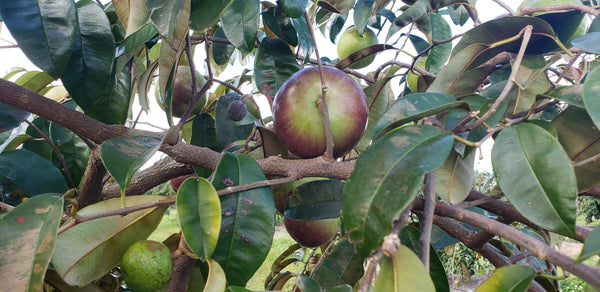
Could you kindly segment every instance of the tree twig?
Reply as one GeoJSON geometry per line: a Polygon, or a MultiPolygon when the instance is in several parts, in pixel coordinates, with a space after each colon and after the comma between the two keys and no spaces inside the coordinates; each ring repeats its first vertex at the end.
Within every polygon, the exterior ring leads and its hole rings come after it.
{"type": "Polygon", "coordinates": [[[537,12],[549,12],[569,10],[573,9],[578,10],[591,15],[596,16],[600,13],[599,11],[589,6],[581,4],[571,3],[566,4],[550,5],[546,6],[528,7],[521,7],[519,15],[530,15],[537,12]]]}

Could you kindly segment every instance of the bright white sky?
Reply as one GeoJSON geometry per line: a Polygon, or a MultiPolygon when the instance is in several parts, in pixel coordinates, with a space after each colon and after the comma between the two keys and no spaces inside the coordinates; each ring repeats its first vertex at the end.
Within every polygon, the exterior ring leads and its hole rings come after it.
{"type": "MultiPolygon", "coordinates": [[[[4,48],[7,46],[15,45],[16,43],[3,23],[0,29],[0,71],[0,76],[4,76],[14,68],[21,67],[29,71],[39,69],[28,60],[18,48],[4,48]]],[[[492,0],[479,0],[477,3],[477,10],[480,14],[479,17],[484,22],[507,12],[492,0]]],[[[140,121],[154,125],[163,128],[167,128],[166,121],[164,114],[157,106],[154,98],[150,98],[151,106],[151,111],[147,114],[143,114],[140,121]]],[[[478,155],[482,159],[476,158],[476,168],[481,171],[487,171],[491,172],[490,151],[493,144],[489,139],[490,143],[485,143],[478,155]]],[[[334,59],[337,55],[334,44],[317,32],[316,35],[321,55],[334,59]]],[[[238,74],[242,70],[228,70],[218,77],[223,80],[238,74]]],[[[203,50],[197,50],[195,60],[197,64],[202,64],[204,57],[203,50]]],[[[515,0],[506,0],[505,2],[515,10],[516,10],[520,2],[515,0]]],[[[379,60],[392,59],[393,55],[386,55],[385,52],[378,55],[376,59],[379,60]]],[[[375,61],[373,65],[361,70],[367,72],[374,70],[379,62],[375,61]]],[[[154,127],[139,125],[139,128],[154,131],[158,130],[154,127]]],[[[134,102],[134,114],[137,114],[140,108],[137,102],[134,102]]],[[[453,27],[453,33],[460,33],[462,28],[453,27]]],[[[468,29],[472,27],[472,23],[468,23],[463,27],[468,29]]],[[[249,88],[243,91],[252,90],[249,88]]],[[[390,54],[394,53],[386,52],[390,54]]]]}

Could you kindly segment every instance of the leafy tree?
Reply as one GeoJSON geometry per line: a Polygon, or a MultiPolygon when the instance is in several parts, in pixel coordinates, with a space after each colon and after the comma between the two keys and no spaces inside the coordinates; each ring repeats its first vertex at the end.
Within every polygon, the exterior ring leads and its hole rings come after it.
{"type": "MultiPolygon", "coordinates": [[[[557,270],[568,272],[585,281],[588,289],[600,289],[600,269],[580,262],[600,252],[600,231],[576,224],[578,194],[594,195],[600,182],[600,71],[597,60],[600,24],[593,1],[525,1],[516,12],[499,1],[507,15],[481,23],[472,0],[415,1],[285,0],[261,3],[257,0],[137,0],[108,2],[63,0],[51,1],[0,1],[0,15],[23,52],[41,71],[11,72],[0,81],[0,185],[2,192],[0,227],[0,283],[9,291],[40,290],[44,287],[68,291],[74,286],[111,291],[124,284],[118,276],[120,258],[129,246],[152,235],[170,205],[176,207],[181,228],[163,240],[172,251],[173,271],[168,290],[241,291],[263,262],[273,241],[276,212],[319,229],[318,222],[342,222],[333,238],[311,250],[300,274],[286,271],[298,246],[291,247],[276,260],[264,289],[279,290],[288,281],[303,291],[367,291],[372,285],[375,291],[449,291],[446,273],[436,251],[459,241],[497,268],[480,289],[498,291],[557,290],[557,270]],[[280,87],[302,68],[334,66],[359,81],[365,95],[368,124],[350,153],[334,159],[335,108],[323,97],[314,100],[326,139],[324,155],[301,159],[285,150],[291,138],[274,132],[270,115],[255,109],[255,101],[265,100],[270,107],[280,87]],[[380,43],[361,49],[340,60],[319,50],[351,24],[361,32],[368,28],[376,33],[380,43]],[[473,189],[475,149],[491,139],[495,188],[473,189]],[[138,129],[133,103],[148,111],[155,87],[170,128],[164,132],[138,129]],[[173,118],[179,66],[190,66],[193,94],[179,120],[173,118]],[[555,233],[586,244],[576,261],[553,249],[555,233]],[[144,193],[171,179],[190,174],[173,197],[144,193]],[[377,55],[373,65],[362,69],[349,69],[354,62],[377,55]],[[140,170],[158,151],[165,155],[154,166],[140,170]],[[196,103],[208,96],[205,106],[195,114],[196,103]],[[233,72],[234,78],[221,78],[221,72],[233,72]],[[206,83],[196,81],[195,74],[205,75],[206,83]],[[462,28],[463,34],[453,34],[451,28],[462,28]]],[[[340,94],[318,78],[319,88],[328,99],[340,94]]],[[[303,109],[295,109],[292,123],[306,123],[303,109]]]]}

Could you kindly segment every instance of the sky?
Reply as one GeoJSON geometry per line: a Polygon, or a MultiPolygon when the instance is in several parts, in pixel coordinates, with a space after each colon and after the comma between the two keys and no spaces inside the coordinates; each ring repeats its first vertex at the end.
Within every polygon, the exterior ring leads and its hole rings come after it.
{"type": "MultiPolygon", "coordinates": [[[[36,66],[31,63],[18,48],[12,48],[16,43],[10,34],[3,22],[0,31],[0,64],[0,76],[4,76],[15,68],[20,67],[24,68],[29,71],[34,70],[39,70],[36,66]]],[[[166,129],[168,127],[166,121],[164,114],[158,107],[155,100],[151,97],[150,113],[142,114],[140,121],[143,122],[137,128],[152,131],[157,131],[157,127],[166,129]],[[154,125],[152,126],[146,125],[146,123],[154,125]]],[[[479,0],[477,3],[477,10],[482,21],[490,20],[496,17],[507,12],[492,0],[479,0]]],[[[481,148],[477,153],[476,163],[476,170],[491,172],[490,152],[493,144],[490,138],[481,148]]],[[[337,57],[335,45],[323,37],[321,33],[316,33],[317,41],[322,56],[326,56],[332,59],[337,57]]],[[[384,60],[393,58],[393,52],[387,51],[378,55],[374,63],[370,66],[360,70],[366,73],[376,69],[383,59],[384,60]]],[[[242,70],[234,68],[222,73],[219,77],[222,81],[233,76],[242,70]]],[[[203,48],[196,51],[195,60],[197,64],[201,63],[205,57],[203,48]]],[[[459,33],[472,27],[472,23],[467,23],[462,28],[453,26],[453,34],[459,33]]],[[[265,100],[258,100],[262,113],[270,113],[265,100]]],[[[506,0],[507,4],[516,10],[520,1],[506,0]]],[[[137,102],[134,102],[133,110],[134,116],[138,113],[140,108],[137,102]]],[[[245,88],[244,91],[250,91],[252,88],[245,88]]]]}

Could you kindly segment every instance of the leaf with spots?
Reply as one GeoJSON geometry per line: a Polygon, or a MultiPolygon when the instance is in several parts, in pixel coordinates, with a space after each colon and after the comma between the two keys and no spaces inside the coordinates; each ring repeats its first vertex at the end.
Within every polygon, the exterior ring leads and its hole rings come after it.
{"type": "Polygon", "coordinates": [[[61,194],[43,194],[27,200],[5,215],[0,220],[0,257],[1,261],[0,268],[0,281],[5,291],[42,291],[45,273],[55,247],[58,228],[63,211],[63,200],[61,194]]]}
{"type": "Polygon", "coordinates": [[[254,66],[254,80],[257,87],[263,95],[272,101],[277,91],[284,82],[292,75],[300,69],[294,55],[286,43],[278,39],[265,38],[261,43],[257,51],[254,66]]]}
{"type": "Polygon", "coordinates": [[[221,208],[218,195],[213,186],[205,178],[188,178],[180,186],[177,193],[176,205],[180,224],[185,241],[192,251],[199,257],[204,260],[211,256],[216,246],[221,223],[221,208]]]}
{"type": "MultiPolygon", "coordinates": [[[[261,187],[240,192],[221,195],[221,229],[216,249],[211,257],[221,265],[226,274],[228,284],[244,286],[264,261],[270,249],[274,233],[274,216],[276,211],[272,195],[269,187],[261,187]]],[[[249,156],[241,154],[224,153],[215,171],[212,182],[215,189],[220,190],[228,187],[248,184],[266,180],[265,176],[258,164],[249,156]]]]}
{"type": "Polygon", "coordinates": [[[342,217],[344,225],[349,234],[349,239],[355,243],[356,250],[359,255],[367,256],[382,243],[383,237],[389,233],[392,227],[392,222],[413,200],[422,186],[425,173],[432,172],[439,168],[448,156],[453,146],[453,134],[444,134],[438,129],[433,126],[423,125],[421,126],[408,126],[395,129],[384,136],[361,154],[356,163],[355,168],[344,187],[343,196],[342,217]]]}

